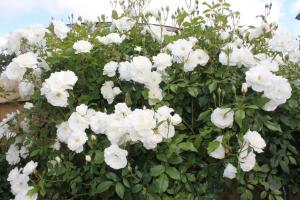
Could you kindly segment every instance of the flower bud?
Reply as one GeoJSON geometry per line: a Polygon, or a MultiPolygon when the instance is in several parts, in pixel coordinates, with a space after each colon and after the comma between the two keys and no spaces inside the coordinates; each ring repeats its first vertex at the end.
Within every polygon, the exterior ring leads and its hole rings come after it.
{"type": "Polygon", "coordinates": [[[91,161],[91,156],[90,155],[86,155],[85,158],[86,161],[89,162],[91,161]]]}
{"type": "Polygon", "coordinates": [[[57,162],[58,163],[62,162],[61,161],[60,157],[58,156],[56,156],[55,159],[57,162]]]}
{"type": "Polygon", "coordinates": [[[96,140],[96,136],[95,135],[91,135],[91,140],[96,140]]]}
{"type": "Polygon", "coordinates": [[[246,94],[248,90],[248,86],[247,83],[243,83],[242,85],[242,89],[241,90],[243,94],[246,94]]]}

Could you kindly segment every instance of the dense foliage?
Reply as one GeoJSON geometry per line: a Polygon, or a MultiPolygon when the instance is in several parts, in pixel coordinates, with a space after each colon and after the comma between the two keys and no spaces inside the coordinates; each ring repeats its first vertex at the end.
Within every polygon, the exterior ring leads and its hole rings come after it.
{"type": "Polygon", "coordinates": [[[185,10],[179,10],[171,17],[176,29],[169,31],[163,26],[169,13],[168,8],[149,12],[144,10],[145,2],[120,2],[123,13],[112,12],[112,24],[106,23],[105,17],[99,18],[99,24],[78,19],[67,26],[55,19],[47,29],[37,25],[13,32],[8,38],[6,52],[15,56],[1,76],[2,81],[16,80],[20,82],[19,88],[21,97],[30,96],[30,101],[18,113],[8,116],[0,125],[0,136],[3,140],[1,160],[1,173],[0,191],[3,199],[9,199],[12,193],[16,199],[159,199],[218,199],[221,194],[225,197],[234,187],[242,199],[252,199],[254,190],[259,193],[261,199],[282,200],[289,194],[297,192],[299,187],[300,113],[300,93],[299,70],[300,54],[297,39],[278,29],[276,25],[267,22],[268,16],[261,16],[262,24],[256,27],[238,25],[238,13],[231,11],[229,3],[220,0],[213,4],[194,2],[185,10]],[[159,25],[150,25],[148,20],[155,20],[159,25]]]}

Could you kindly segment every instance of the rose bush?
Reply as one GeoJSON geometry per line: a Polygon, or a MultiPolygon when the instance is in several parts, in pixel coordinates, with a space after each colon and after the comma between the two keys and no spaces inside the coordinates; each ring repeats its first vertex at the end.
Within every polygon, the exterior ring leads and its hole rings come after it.
{"type": "Polygon", "coordinates": [[[228,3],[220,0],[213,4],[193,2],[187,10],[179,10],[170,17],[176,28],[169,31],[164,25],[169,14],[168,8],[157,11],[146,11],[144,1],[119,3],[124,11],[120,14],[113,10],[112,23],[107,23],[104,16],[96,23],[74,19],[68,26],[54,19],[48,28],[37,25],[12,32],[7,38],[5,52],[16,55],[0,76],[2,81],[19,80],[20,95],[31,99],[16,113],[7,116],[0,125],[0,137],[6,141],[2,147],[1,163],[5,166],[1,175],[1,188],[7,200],[12,195],[16,199],[166,199],[218,199],[220,194],[226,195],[233,186],[242,199],[253,199],[253,189],[259,189],[261,199],[282,199],[289,193],[296,193],[299,185],[299,141],[300,99],[299,69],[300,54],[296,38],[281,31],[276,24],[268,23],[268,16],[261,16],[262,24],[256,27],[238,25],[238,12],[233,12],[228,3]],[[148,20],[155,20],[160,25],[151,25],[148,20]]]}

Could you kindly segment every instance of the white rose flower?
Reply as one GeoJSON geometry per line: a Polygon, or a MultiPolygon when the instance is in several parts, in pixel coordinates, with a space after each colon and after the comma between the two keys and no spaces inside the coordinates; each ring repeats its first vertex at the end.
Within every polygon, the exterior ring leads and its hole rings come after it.
{"type": "Polygon", "coordinates": [[[112,26],[113,28],[117,28],[118,30],[118,31],[122,32],[126,32],[133,28],[134,24],[135,24],[134,21],[127,17],[122,17],[122,18],[115,20],[117,19],[113,19],[112,22],[112,26]]]}
{"type": "Polygon", "coordinates": [[[127,158],[128,152],[127,151],[120,148],[116,145],[111,145],[111,146],[105,149],[104,152],[104,159],[107,165],[114,169],[119,169],[124,168],[127,164],[127,158]]]}
{"type": "Polygon", "coordinates": [[[255,66],[260,67],[261,67],[265,68],[270,71],[273,72],[277,72],[279,69],[279,65],[277,61],[275,60],[273,60],[269,58],[262,60],[255,66]]]}
{"type": "Polygon", "coordinates": [[[103,73],[103,75],[108,75],[106,76],[112,77],[116,75],[116,71],[119,65],[117,62],[112,61],[108,63],[104,66],[103,73]]]}
{"type": "Polygon", "coordinates": [[[13,59],[13,63],[14,61],[19,67],[23,68],[27,68],[32,69],[37,67],[38,62],[35,55],[33,53],[29,52],[27,52],[27,53],[19,55],[19,56],[13,59]]]}
{"type": "Polygon", "coordinates": [[[234,46],[231,47],[231,44],[227,45],[230,46],[225,48],[225,49],[227,48],[231,49],[231,51],[228,56],[224,51],[221,51],[220,55],[219,56],[219,61],[222,65],[227,66],[227,65],[230,66],[235,66],[239,65],[240,60],[238,48],[234,46]]]}
{"type": "Polygon", "coordinates": [[[74,131],[78,131],[78,130],[82,131],[86,130],[89,126],[89,121],[86,117],[81,115],[77,112],[73,112],[69,118],[68,120],[68,124],[71,130],[74,131]]]}
{"type": "Polygon", "coordinates": [[[30,96],[34,94],[34,86],[31,82],[25,81],[21,81],[23,82],[20,82],[18,87],[19,89],[19,93],[21,98],[25,98],[30,96]]]}
{"type": "Polygon", "coordinates": [[[198,65],[205,66],[207,63],[209,59],[209,58],[208,54],[204,51],[200,49],[198,49],[196,50],[191,52],[188,58],[184,64],[184,71],[187,72],[193,71],[196,67],[198,65]]]}
{"type": "Polygon", "coordinates": [[[228,127],[231,128],[233,124],[234,118],[234,112],[229,108],[216,108],[211,115],[211,120],[213,124],[219,128],[223,129],[228,127]]]}
{"type": "Polygon", "coordinates": [[[164,71],[166,68],[171,66],[172,64],[172,57],[168,54],[164,53],[160,53],[156,56],[153,56],[153,61],[154,63],[153,67],[154,67],[159,71],[164,71]]]}
{"type": "Polygon", "coordinates": [[[7,152],[6,153],[6,158],[7,162],[11,165],[15,165],[20,162],[20,155],[18,146],[17,146],[14,144],[10,145],[10,146],[7,152]]]}
{"type": "Polygon", "coordinates": [[[26,68],[22,68],[16,63],[15,62],[11,62],[7,67],[5,71],[4,72],[4,73],[7,78],[7,79],[11,80],[15,80],[19,81],[23,79],[23,77],[26,72],[26,68]]]}
{"type": "Polygon", "coordinates": [[[126,36],[124,35],[120,36],[120,34],[116,33],[111,33],[103,37],[101,37],[97,36],[96,39],[100,42],[106,45],[113,44],[111,43],[117,44],[121,44],[126,38],[126,36]]]}
{"type": "Polygon", "coordinates": [[[253,148],[253,150],[257,152],[258,153],[262,153],[264,148],[266,147],[266,144],[264,140],[261,136],[257,131],[249,131],[251,130],[247,131],[245,135],[244,136],[244,142],[245,142],[249,143],[249,146],[253,148]]]}
{"type": "Polygon", "coordinates": [[[216,159],[224,159],[225,157],[225,149],[223,145],[222,144],[223,136],[219,136],[214,140],[217,141],[220,143],[217,149],[216,149],[212,152],[209,153],[209,157],[210,156],[216,159]]]}
{"type": "Polygon", "coordinates": [[[167,48],[173,53],[171,54],[177,57],[183,62],[187,59],[189,55],[192,51],[194,49],[192,49],[195,44],[197,41],[197,39],[190,37],[188,40],[184,39],[180,39],[168,45],[167,48]]]}
{"type": "Polygon", "coordinates": [[[252,149],[249,153],[248,151],[247,148],[242,148],[244,149],[240,152],[239,157],[239,163],[241,168],[244,172],[248,172],[252,170],[255,166],[256,162],[256,156],[252,149]]]}
{"type": "Polygon", "coordinates": [[[62,122],[61,124],[57,126],[57,138],[60,142],[67,143],[68,139],[72,133],[72,131],[69,126],[68,122],[62,122]]]}
{"type": "Polygon", "coordinates": [[[267,88],[264,91],[264,96],[270,99],[276,103],[277,105],[282,104],[286,102],[286,100],[290,98],[292,94],[292,89],[287,79],[284,78],[280,76],[273,76],[271,80],[271,85],[267,88]]]}
{"type": "Polygon", "coordinates": [[[76,152],[77,153],[79,153],[83,151],[83,146],[86,142],[88,139],[88,138],[85,132],[78,130],[80,131],[73,132],[68,139],[68,140],[67,144],[69,149],[76,152]]]}
{"type": "Polygon", "coordinates": [[[30,102],[26,102],[24,105],[24,109],[28,109],[29,110],[35,106],[31,103],[30,102]]]}
{"type": "Polygon", "coordinates": [[[130,62],[126,61],[127,62],[121,62],[120,61],[118,70],[120,74],[120,79],[123,80],[130,81],[131,79],[131,72],[132,64],[130,62]]]}
{"type": "Polygon", "coordinates": [[[269,87],[270,87],[272,83],[272,79],[274,76],[270,71],[264,68],[260,67],[253,67],[246,72],[246,82],[254,91],[261,92],[265,90],[269,87]]]}
{"type": "Polygon", "coordinates": [[[88,110],[88,106],[84,104],[82,104],[76,107],[76,112],[82,116],[85,116],[86,115],[88,110]]]}
{"type": "Polygon", "coordinates": [[[73,45],[73,49],[74,49],[76,54],[83,53],[89,53],[92,48],[93,48],[93,46],[90,42],[83,40],[82,40],[75,42],[73,45]]]}
{"type": "Polygon", "coordinates": [[[223,173],[223,177],[230,178],[228,179],[232,179],[236,178],[236,175],[237,171],[236,167],[235,167],[230,163],[229,162],[226,166],[226,167],[223,173]]]}
{"type": "Polygon", "coordinates": [[[62,39],[66,38],[68,33],[70,30],[70,28],[65,25],[62,21],[52,20],[52,23],[54,27],[54,32],[58,38],[62,39]]]}
{"type": "Polygon", "coordinates": [[[12,181],[17,179],[20,174],[20,170],[16,167],[10,171],[8,175],[7,181],[11,182],[12,181]]]}
{"type": "Polygon", "coordinates": [[[107,114],[100,112],[96,112],[95,115],[90,118],[90,124],[92,131],[96,134],[104,134],[107,128],[108,124],[107,118],[107,114]]]}
{"type": "Polygon", "coordinates": [[[121,91],[118,87],[114,87],[114,85],[112,81],[107,81],[102,85],[101,89],[101,93],[104,99],[106,99],[109,104],[111,104],[114,100],[115,96],[116,96],[121,93],[121,91]]]}
{"type": "Polygon", "coordinates": [[[27,175],[30,175],[35,170],[38,165],[38,163],[31,160],[31,161],[27,163],[23,169],[23,173],[27,175]]]}
{"type": "Polygon", "coordinates": [[[19,193],[27,192],[29,185],[28,187],[29,176],[25,174],[19,174],[17,178],[18,179],[15,179],[10,182],[11,186],[11,192],[15,195],[17,195],[19,193]]]}
{"type": "Polygon", "coordinates": [[[298,44],[296,38],[293,34],[289,32],[285,32],[281,30],[277,30],[273,36],[273,37],[269,42],[270,47],[273,51],[282,52],[288,52],[293,51],[298,48],[298,44]]]}

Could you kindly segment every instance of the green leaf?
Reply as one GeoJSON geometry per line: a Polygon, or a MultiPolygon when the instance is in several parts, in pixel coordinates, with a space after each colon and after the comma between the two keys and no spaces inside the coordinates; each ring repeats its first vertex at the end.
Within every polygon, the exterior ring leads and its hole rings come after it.
{"type": "Polygon", "coordinates": [[[211,118],[209,118],[209,117],[211,113],[211,110],[206,110],[208,111],[205,111],[199,114],[198,119],[197,117],[197,121],[204,121],[211,118]]]}
{"type": "Polygon", "coordinates": [[[132,189],[133,194],[134,193],[138,193],[140,191],[142,191],[140,190],[144,187],[140,184],[137,184],[133,186],[132,189]]]}
{"type": "Polygon", "coordinates": [[[273,131],[283,132],[282,131],[282,130],[279,124],[271,122],[272,121],[267,121],[264,123],[267,128],[273,131]]]}
{"type": "Polygon", "coordinates": [[[155,180],[155,183],[157,187],[157,191],[158,193],[162,193],[166,191],[169,185],[169,181],[167,175],[163,174],[159,177],[159,178],[155,180]]]}
{"type": "Polygon", "coordinates": [[[98,150],[94,153],[96,154],[93,162],[96,164],[100,164],[104,162],[104,153],[102,151],[98,150]]]}
{"type": "Polygon", "coordinates": [[[170,178],[177,180],[180,180],[180,172],[174,167],[167,167],[166,170],[166,174],[168,174],[170,178]]]}
{"type": "Polygon", "coordinates": [[[196,97],[197,97],[198,93],[199,95],[199,90],[195,87],[189,87],[188,90],[188,92],[191,96],[196,97]]]}
{"type": "Polygon", "coordinates": [[[165,167],[161,165],[157,165],[153,167],[150,169],[150,175],[154,177],[161,175],[163,172],[164,174],[165,168],[165,167]]]}
{"type": "Polygon", "coordinates": [[[105,181],[101,183],[97,186],[96,191],[96,193],[101,193],[109,189],[113,184],[113,182],[111,181],[105,181]]]}
{"type": "Polygon", "coordinates": [[[210,83],[208,87],[209,89],[210,94],[211,93],[216,90],[217,86],[218,86],[217,82],[213,81],[215,82],[212,82],[211,85],[210,83]]]}
{"type": "Polygon", "coordinates": [[[184,143],[180,143],[178,146],[179,148],[185,151],[190,151],[197,152],[197,150],[194,146],[193,143],[189,142],[182,142],[184,143]]]}
{"type": "Polygon", "coordinates": [[[125,191],[125,188],[122,183],[118,182],[115,187],[115,190],[118,196],[122,199],[123,199],[125,191]]]}
{"type": "Polygon", "coordinates": [[[237,124],[238,124],[240,128],[242,128],[242,124],[243,120],[245,117],[245,111],[243,110],[237,110],[235,113],[235,120],[237,124]]]}
{"type": "Polygon", "coordinates": [[[210,153],[214,151],[220,146],[220,142],[215,140],[211,142],[208,144],[207,150],[209,154],[210,153]]]}

